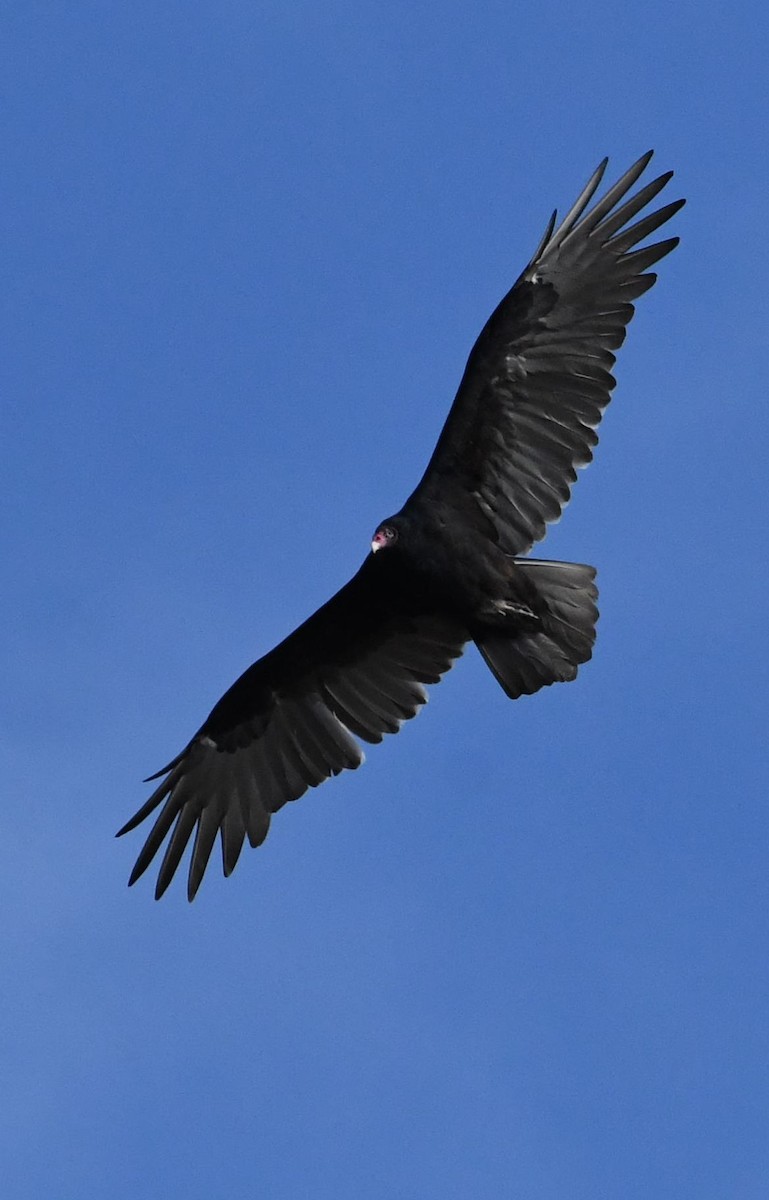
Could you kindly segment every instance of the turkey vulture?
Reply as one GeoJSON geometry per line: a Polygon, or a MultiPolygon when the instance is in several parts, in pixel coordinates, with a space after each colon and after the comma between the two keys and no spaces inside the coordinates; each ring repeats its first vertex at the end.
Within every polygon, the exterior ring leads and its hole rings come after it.
{"type": "Polygon", "coordinates": [[[244,672],[219,701],[184,750],[151,779],[162,782],[117,836],[128,833],[162,805],[129,880],[131,885],[144,873],[169,834],[157,881],[156,899],[167,889],[194,830],[187,898],[194,899],[219,833],[225,876],[234,870],[246,837],[254,848],[264,842],[273,812],[344,769],[358,767],[364,759],[356,737],[375,744],[417,713],[428,698],[423,685],[436,683],[472,640],[501,686],[512,700],[553,683],[573,680],[592,652],[597,616],[595,570],[587,565],[524,558],[567,504],[577,469],[591,460],[598,425],[616,381],[610,372],[637,299],[653,285],[657,275],[647,270],[677,245],[678,237],[635,248],[681,209],[680,199],[635,220],[673,176],[667,172],[629,195],[651,159],[649,151],[590,209],[608,162],[603,160],[560,225],[554,213],[531,261],[488,320],[472,350],[455,399],[423,478],[400,511],[376,528],[368,555],[356,575],[297,630],[244,672]]]}

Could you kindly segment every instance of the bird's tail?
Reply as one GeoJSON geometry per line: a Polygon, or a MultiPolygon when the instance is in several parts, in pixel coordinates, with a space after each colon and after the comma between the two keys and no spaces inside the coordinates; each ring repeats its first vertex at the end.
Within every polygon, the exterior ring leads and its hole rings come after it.
{"type": "Polygon", "coordinates": [[[523,694],[531,694],[552,683],[574,680],[579,666],[591,657],[598,614],[595,602],[598,594],[594,581],[596,570],[588,565],[551,561],[522,559],[516,561],[517,568],[525,573],[527,582],[535,591],[538,603],[532,606],[537,615],[525,621],[511,613],[510,625],[496,625],[476,634],[475,642],[490,669],[508,696],[514,699],[523,694]]]}

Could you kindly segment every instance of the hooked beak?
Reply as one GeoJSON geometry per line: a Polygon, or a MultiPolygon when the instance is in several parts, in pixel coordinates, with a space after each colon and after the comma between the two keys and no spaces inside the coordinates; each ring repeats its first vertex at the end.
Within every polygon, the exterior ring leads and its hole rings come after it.
{"type": "Polygon", "coordinates": [[[375,553],[381,548],[383,544],[382,541],[375,537],[371,543],[371,551],[375,553]]]}

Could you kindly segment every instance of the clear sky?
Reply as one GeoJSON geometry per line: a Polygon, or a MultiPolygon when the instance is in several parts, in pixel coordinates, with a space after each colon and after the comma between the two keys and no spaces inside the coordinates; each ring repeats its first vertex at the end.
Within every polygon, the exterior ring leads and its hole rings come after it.
{"type": "Polygon", "coordinates": [[[3,730],[0,1173],[11,1200],[183,1197],[187,1200],[476,1200],[764,1200],[769,1192],[769,842],[766,805],[767,190],[765,6],[720,3],[351,3],[30,2],[6,7],[0,50],[3,306],[2,401],[3,730]],[[359,565],[377,522],[402,504],[430,455],[475,334],[536,246],[552,207],[568,205],[604,153],[615,176],[651,145],[689,204],[674,222],[682,241],[631,325],[596,459],[540,553],[597,565],[602,611],[596,655],[574,683],[510,704],[473,651],[457,664],[416,721],[369,753],[366,765],[281,811],[263,848],[246,852],[229,882],[214,863],[193,906],[178,883],[155,905],[150,881],[125,889],[142,837],[112,838],[148,793],[141,780],[178,751],[234,676],[324,601],[359,565]]]}

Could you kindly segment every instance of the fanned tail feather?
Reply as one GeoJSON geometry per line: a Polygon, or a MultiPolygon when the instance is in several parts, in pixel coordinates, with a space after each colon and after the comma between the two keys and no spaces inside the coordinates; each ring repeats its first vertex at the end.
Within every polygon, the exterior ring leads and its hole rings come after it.
{"type": "Polygon", "coordinates": [[[576,676],[579,666],[591,657],[597,619],[595,569],[587,565],[539,560],[516,560],[517,567],[525,572],[529,583],[534,586],[541,604],[540,612],[530,621],[511,620],[510,629],[498,626],[476,635],[475,642],[486,663],[508,696],[514,700],[524,694],[532,694],[551,683],[572,681],[576,676]]]}

